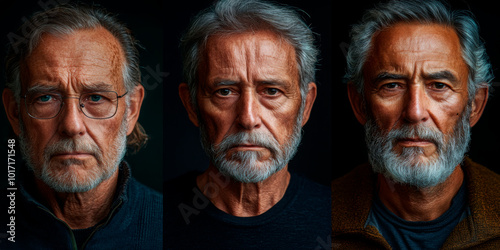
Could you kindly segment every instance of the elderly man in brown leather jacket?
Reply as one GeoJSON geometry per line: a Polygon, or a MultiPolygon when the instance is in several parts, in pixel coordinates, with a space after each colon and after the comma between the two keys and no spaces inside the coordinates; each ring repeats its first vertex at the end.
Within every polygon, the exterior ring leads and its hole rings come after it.
{"type": "Polygon", "coordinates": [[[484,46],[479,37],[476,23],[471,16],[463,12],[452,12],[438,1],[393,1],[379,5],[366,13],[361,23],[352,28],[352,39],[347,58],[348,95],[356,118],[365,128],[370,163],[360,166],[347,175],[334,181],[332,185],[332,238],[333,248],[444,249],[470,248],[493,249],[500,247],[500,197],[498,189],[500,176],[465,157],[470,140],[470,128],[478,122],[486,105],[490,83],[493,77],[484,46]]]}

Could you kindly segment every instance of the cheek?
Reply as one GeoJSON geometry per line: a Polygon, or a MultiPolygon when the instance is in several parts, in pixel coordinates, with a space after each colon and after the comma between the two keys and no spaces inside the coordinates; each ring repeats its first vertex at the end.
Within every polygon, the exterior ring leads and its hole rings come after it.
{"type": "Polygon", "coordinates": [[[209,138],[211,142],[216,144],[221,142],[224,136],[228,134],[231,127],[235,118],[235,111],[231,109],[226,109],[222,110],[214,108],[210,105],[201,104],[199,110],[201,115],[200,120],[201,118],[200,124],[204,126],[208,134],[209,138]]]}
{"type": "Polygon", "coordinates": [[[446,102],[434,103],[430,109],[430,115],[436,124],[439,130],[443,133],[448,134],[452,133],[455,126],[461,116],[462,112],[464,112],[467,104],[465,100],[461,100],[461,98],[455,98],[451,97],[446,102]]]}
{"type": "Polygon", "coordinates": [[[265,113],[262,116],[263,123],[266,128],[273,134],[275,138],[280,144],[284,144],[290,137],[294,131],[295,126],[297,122],[298,117],[300,108],[300,100],[297,102],[291,102],[281,106],[276,109],[263,109],[265,113]]]}
{"type": "Polygon", "coordinates": [[[380,128],[381,128],[385,131],[389,131],[400,118],[403,111],[402,109],[403,105],[396,100],[392,100],[388,101],[384,100],[374,100],[368,102],[367,106],[367,110],[373,118],[380,128]]]}

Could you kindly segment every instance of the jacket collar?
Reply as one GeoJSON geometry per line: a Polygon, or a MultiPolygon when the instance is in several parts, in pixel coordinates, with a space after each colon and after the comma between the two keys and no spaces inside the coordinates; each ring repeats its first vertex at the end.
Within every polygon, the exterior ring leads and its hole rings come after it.
{"type": "MultiPolygon", "coordinates": [[[[472,246],[496,237],[500,234],[500,221],[499,216],[500,212],[498,188],[500,181],[500,176],[490,170],[466,157],[462,165],[465,176],[467,191],[467,201],[472,215],[458,224],[452,232],[443,246],[444,248],[456,246],[465,247],[472,246]]],[[[376,191],[376,175],[372,170],[369,164],[364,164],[357,167],[345,176],[338,179],[332,182],[332,231],[334,237],[343,234],[360,233],[373,240],[377,241],[383,245],[388,246],[387,242],[383,238],[375,227],[371,226],[365,226],[373,201],[376,191]]]]}

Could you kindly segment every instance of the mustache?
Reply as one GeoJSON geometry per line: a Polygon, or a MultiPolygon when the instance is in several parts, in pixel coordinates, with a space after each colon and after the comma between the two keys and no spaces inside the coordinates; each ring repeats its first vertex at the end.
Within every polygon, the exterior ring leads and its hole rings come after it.
{"type": "Polygon", "coordinates": [[[437,129],[432,127],[423,125],[424,124],[413,125],[403,124],[400,128],[396,128],[391,130],[387,135],[388,141],[396,142],[396,141],[408,138],[417,138],[423,140],[429,141],[435,144],[438,149],[440,149],[445,146],[445,135],[437,129]]]}
{"type": "Polygon", "coordinates": [[[213,147],[217,152],[225,152],[234,147],[244,144],[249,144],[258,146],[263,147],[269,150],[275,156],[280,150],[280,145],[273,136],[266,133],[260,132],[254,132],[250,133],[244,132],[238,132],[236,133],[225,136],[221,142],[213,147]]]}
{"type": "Polygon", "coordinates": [[[83,139],[68,138],[64,138],[57,141],[51,144],[47,145],[44,151],[44,155],[47,160],[55,155],[67,153],[72,152],[77,152],[90,154],[94,156],[98,161],[102,161],[102,154],[100,149],[95,142],[83,139]]]}

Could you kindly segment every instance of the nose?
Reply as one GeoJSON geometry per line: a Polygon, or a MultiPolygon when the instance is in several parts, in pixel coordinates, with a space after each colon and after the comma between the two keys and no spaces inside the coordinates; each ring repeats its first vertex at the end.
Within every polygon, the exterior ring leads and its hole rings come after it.
{"type": "Polygon", "coordinates": [[[260,105],[258,99],[252,91],[244,91],[241,95],[236,107],[237,111],[237,119],[238,125],[242,128],[246,130],[250,130],[258,128],[261,126],[260,109],[260,105]]]}
{"type": "Polygon", "coordinates": [[[410,123],[415,123],[424,122],[429,119],[428,106],[428,102],[426,93],[424,87],[417,85],[411,85],[406,95],[405,105],[404,109],[403,116],[406,121],[410,123]]]}
{"type": "Polygon", "coordinates": [[[60,114],[58,115],[59,123],[59,132],[64,135],[69,137],[80,136],[85,134],[84,114],[82,112],[79,105],[79,98],[68,97],[65,101],[60,114]]]}

